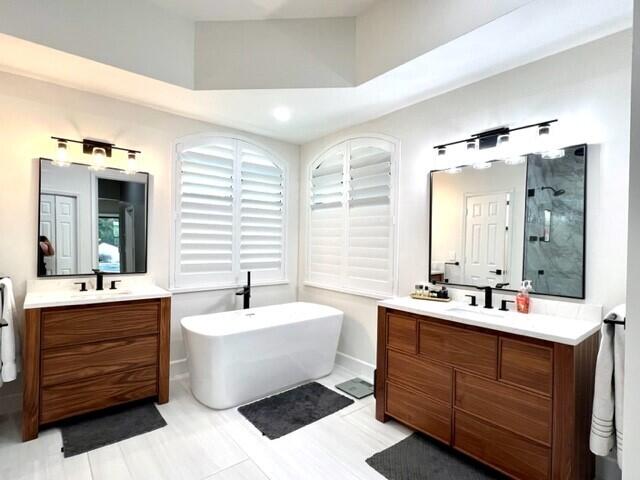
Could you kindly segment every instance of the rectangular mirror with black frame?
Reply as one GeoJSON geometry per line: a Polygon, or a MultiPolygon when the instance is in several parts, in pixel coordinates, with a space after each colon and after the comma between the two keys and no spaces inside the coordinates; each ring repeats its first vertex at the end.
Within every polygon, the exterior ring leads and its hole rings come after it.
{"type": "Polygon", "coordinates": [[[508,161],[494,161],[482,164],[482,169],[471,166],[431,172],[430,239],[430,281],[469,286],[491,286],[515,291],[523,280],[532,280],[533,293],[581,299],[585,298],[585,239],[587,156],[587,145],[577,145],[554,151],[553,155],[530,154],[508,161]]]}
{"type": "Polygon", "coordinates": [[[39,222],[37,257],[37,277],[89,275],[95,268],[107,273],[147,273],[147,231],[149,174],[141,172],[130,174],[118,169],[93,170],[87,165],[75,163],[61,167],[47,159],[40,159],[39,222]]]}

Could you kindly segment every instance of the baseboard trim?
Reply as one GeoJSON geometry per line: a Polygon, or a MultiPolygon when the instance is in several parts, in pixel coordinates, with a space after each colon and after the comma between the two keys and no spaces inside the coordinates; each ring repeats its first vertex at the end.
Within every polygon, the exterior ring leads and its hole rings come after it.
{"type": "Polygon", "coordinates": [[[186,357],[181,359],[175,360],[170,361],[170,380],[183,376],[188,373],[187,362],[186,357]]]}
{"type": "Polygon", "coordinates": [[[341,352],[337,352],[336,357],[336,364],[341,366],[353,372],[363,379],[373,383],[375,365],[366,362],[341,352]]]}

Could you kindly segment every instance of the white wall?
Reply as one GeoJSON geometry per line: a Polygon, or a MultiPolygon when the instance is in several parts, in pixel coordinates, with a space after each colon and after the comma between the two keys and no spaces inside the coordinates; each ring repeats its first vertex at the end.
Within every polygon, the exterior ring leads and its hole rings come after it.
{"type": "MultiPolygon", "coordinates": [[[[399,293],[406,295],[417,281],[422,281],[427,277],[428,201],[428,173],[433,164],[433,145],[466,137],[473,133],[501,125],[517,126],[553,118],[559,118],[560,133],[565,144],[589,143],[588,177],[587,264],[586,301],[610,306],[624,301],[626,284],[626,252],[628,145],[631,37],[630,32],[625,31],[409,107],[375,120],[337,133],[303,146],[301,158],[301,199],[306,200],[308,193],[306,177],[308,165],[326,148],[347,137],[367,133],[383,133],[401,140],[399,216],[399,293]]],[[[343,353],[371,364],[375,363],[376,300],[300,285],[299,299],[332,305],[345,311],[345,319],[339,349],[343,353]]],[[[301,213],[300,276],[304,280],[306,209],[301,213]]]]}
{"type": "Polygon", "coordinates": [[[623,480],[634,480],[640,478],[640,408],[638,402],[640,398],[640,253],[638,247],[640,243],[640,165],[640,0],[635,0],[634,23],[633,70],[631,100],[631,156],[629,180],[630,191],[629,208],[634,214],[629,216],[627,318],[626,339],[624,418],[623,432],[624,436],[623,480]]]}
{"type": "Polygon", "coordinates": [[[192,87],[194,74],[194,23],[174,15],[144,0],[120,0],[98,1],[76,0],[11,0],[0,2],[0,31],[27,40],[157,79],[185,87],[192,87]]]}
{"type": "MultiPolygon", "coordinates": [[[[255,288],[252,300],[254,305],[273,304],[296,300],[297,271],[299,146],[293,145],[200,122],[119,101],[5,73],[0,73],[0,202],[0,273],[11,276],[15,285],[18,306],[23,304],[27,280],[36,277],[36,251],[38,207],[38,157],[53,157],[55,150],[51,135],[79,139],[90,137],[108,140],[122,146],[143,151],[138,169],[150,172],[150,192],[148,246],[148,271],[158,285],[167,287],[169,282],[169,250],[170,246],[172,165],[171,160],[172,141],[188,135],[207,132],[237,135],[266,147],[288,164],[290,169],[288,250],[286,255],[288,284],[255,288]]],[[[171,360],[178,369],[185,355],[179,325],[179,319],[186,315],[225,310],[240,305],[232,289],[174,295],[172,313],[171,360]]],[[[126,158],[125,154],[110,159],[109,166],[125,167],[126,158]]],[[[0,396],[19,391],[19,385],[6,384],[0,391],[0,396]]]]}
{"type": "Polygon", "coordinates": [[[331,87],[345,87],[354,85],[355,61],[355,18],[323,18],[317,19],[273,20],[222,22],[196,22],[195,61],[195,87],[200,90],[223,89],[331,87]]]}

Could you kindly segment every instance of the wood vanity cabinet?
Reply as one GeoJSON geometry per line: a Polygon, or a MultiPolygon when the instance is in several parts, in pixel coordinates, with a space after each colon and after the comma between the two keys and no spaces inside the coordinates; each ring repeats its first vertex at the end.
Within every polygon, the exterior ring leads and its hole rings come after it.
{"type": "Polygon", "coordinates": [[[154,398],[159,403],[167,403],[169,396],[169,369],[170,297],[152,299],[71,306],[26,309],[25,314],[25,331],[23,346],[24,379],[22,436],[24,441],[36,438],[41,426],[74,416],[141,399],[154,398]]]}
{"type": "Polygon", "coordinates": [[[379,307],[378,314],[378,345],[376,379],[376,418],[383,422],[393,418],[448,445],[516,479],[593,479],[594,461],[588,447],[595,363],[598,345],[598,335],[594,334],[578,345],[572,346],[529,338],[379,307]]]}

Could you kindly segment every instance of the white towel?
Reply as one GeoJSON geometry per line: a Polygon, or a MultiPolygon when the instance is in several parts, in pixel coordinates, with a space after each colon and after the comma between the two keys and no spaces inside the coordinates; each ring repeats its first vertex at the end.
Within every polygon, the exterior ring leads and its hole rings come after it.
{"type": "Polygon", "coordinates": [[[16,308],[12,282],[9,278],[0,279],[0,286],[3,290],[3,300],[1,315],[2,320],[8,324],[5,328],[0,328],[0,386],[5,382],[12,381],[16,379],[19,368],[16,358],[19,352],[19,340],[17,335],[16,314],[16,308]]]}
{"type": "MultiPolygon", "coordinates": [[[[622,470],[623,438],[623,400],[624,396],[623,387],[624,380],[625,332],[623,325],[602,324],[601,339],[598,355],[595,375],[594,396],[590,442],[590,448],[593,453],[600,456],[607,456],[616,447],[618,464],[622,470]]],[[[626,318],[626,305],[620,305],[612,310],[607,317],[612,313],[616,313],[618,321],[626,318]]]]}

